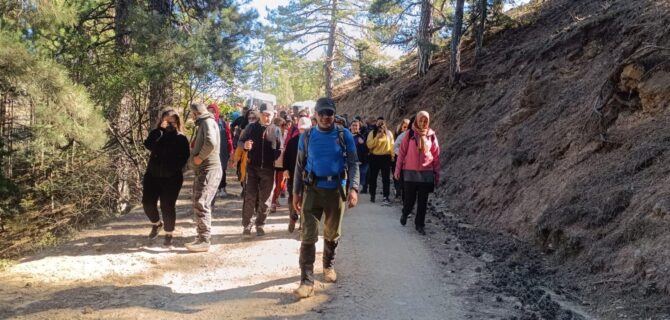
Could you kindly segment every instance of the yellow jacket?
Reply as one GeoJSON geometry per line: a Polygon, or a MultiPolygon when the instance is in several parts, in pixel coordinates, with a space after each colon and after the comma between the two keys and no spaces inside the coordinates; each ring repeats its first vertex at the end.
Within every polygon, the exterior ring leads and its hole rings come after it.
{"type": "Polygon", "coordinates": [[[368,147],[370,152],[374,155],[389,155],[394,156],[394,142],[393,135],[388,129],[385,136],[380,138],[374,135],[374,131],[371,131],[368,135],[367,141],[366,143],[368,147]]]}
{"type": "Polygon", "coordinates": [[[236,162],[241,161],[240,164],[240,173],[239,180],[240,182],[244,182],[246,178],[248,159],[248,152],[241,147],[237,147],[234,153],[233,157],[233,161],[236,162]]]}

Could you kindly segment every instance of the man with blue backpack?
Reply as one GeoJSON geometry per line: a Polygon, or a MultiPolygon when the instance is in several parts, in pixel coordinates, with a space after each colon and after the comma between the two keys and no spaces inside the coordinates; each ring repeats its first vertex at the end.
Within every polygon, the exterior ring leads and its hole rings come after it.
{"type": "Polygon", "coordinates": [[[358,201],[359,179],[359,169],[357,163],[356,145],[353,136],[349,130],[335,124],[336,105],[331,98],[319,98],[315,107],[317,126],[301,134],[298,144],[298,155],[296,160],[293,193],[293,204],[297,211],[301,213],[301,243],[299,263],[301,270],[301,278],[300,285],[294,292],[298,298],[306,298],[314,293],[314,281],[313,277],[315,257],[315,245],[318,240],[320,218],[325,215],[324,228],[324,241],[323,264],[325,282],[335,282],[337,277],[333,265],[336,250],[341,233],[342,220],[346,208],[354,208],[358,201]]]}

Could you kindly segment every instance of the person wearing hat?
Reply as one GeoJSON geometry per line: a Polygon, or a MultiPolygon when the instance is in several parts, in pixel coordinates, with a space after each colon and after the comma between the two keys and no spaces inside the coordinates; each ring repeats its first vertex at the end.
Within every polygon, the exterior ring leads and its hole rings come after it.
{"type": "Polygon", "coordinates": [[[251,238],[251,220],[255,212],[256,218],[255,223],[257,236],[265,235],[264,228],[275,184],[275,169],[274,164],[281,152],[281,133],[279,127],[270,126],[275,112],[271,105],[263,104],[259,107],[260,115],[259,121],[249,124],[242,133],[238,143],[248,154],[248,161],[242,214],[243,236],[251,238]]]}
{"type": "Polygon", "coordinates": [[[352,209],[358,202],[359,172],[355,141],[350,131],[334,124],[336,109],[334,101],[329,98],[320,98],[315,105],[317,126],[301,134],[298,143],[293,190],[293,204],[297,212],[301,212],[301,242],[299,263],[301,271],[300,285],[294,292],[298,298],[305,298],[312,295],[314,282],[313,276],[318,229],[321,218],[325,216],[323,236],[324,240],[323,262],[324,278],[326,282],[335,282],[337,278],[333,265],[336,250],[341,233],[342,219],[347,206],[352,209]]]}
{"type": "Polygon", "coordinates": [[[295,179],[295,164],[298,152],[298,145],[300,134],[304,133],[307,130],[312,129],[311,120],[307,117],[302,117],[298,120],[297,129],[299,133],[288,140],[283,156],[284,176],[287,180],[287,184],[289,197],[288,201],[289,205],[289,220],[288,231],[292,233],[295,229],[295,225],[299,218],[298,213],[293,205],[293,182],[295,179]]]}
{"type": "Polygon", "coordinates": [[[207,252],[210,246],[211,230],[211,218],[212,204],[222,177],[222,168],[219,155],[221,142],[219,128],[213,116],[202,103],[193,103],[190,107],[196,126],[196,131],[192,138],[192,144],[191,156],[189,159],[189,167],[195,170],[195,177],[193,185],[193,209],[195,216],[197,236],[193,242],[184,245],[190,252],[207,252]]]}

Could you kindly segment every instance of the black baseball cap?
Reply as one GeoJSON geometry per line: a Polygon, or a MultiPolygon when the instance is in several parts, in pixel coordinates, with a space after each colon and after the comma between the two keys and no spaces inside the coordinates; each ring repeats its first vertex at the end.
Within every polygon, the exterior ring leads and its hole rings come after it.
{"type": "Polygon", "coordinates": [[[332,110],[334,113],[336,110],[336,108],[334,100],[330,98],[326,97],[322,97],[317,100],[315,108],[315,112],[318,113],[323,110],[332,110]]]}

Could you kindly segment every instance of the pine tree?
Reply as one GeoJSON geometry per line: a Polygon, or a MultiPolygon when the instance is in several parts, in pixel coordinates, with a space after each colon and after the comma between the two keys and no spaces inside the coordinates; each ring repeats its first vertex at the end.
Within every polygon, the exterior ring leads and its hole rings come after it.
{"type": "Polygon", "coordinates": [[[460,46],[463,26],[463,22],[464,0],[456,0],[456,6],[454,16],[454,21],[452,29],[451,47],[450,54],[450,76],[449,78],[452,85],[456,82],[458,74],[460,73],[460,46]]]}
{"type": "Polygon", "coordinates": [[[345,55],[345,51],[355,51],[355,38],[351,33],[351,29],[358,30],[368,27],[361,22],[367,7],[366,1],[343,0],[291,0],[288,5],[279,7],[271,13],[269,18],[275,27],[280,43],[285,44],[299,44],[298,54],[303,57],[318,49],[325,50],[324,65],[324,72],[325,92],[326,96],[332,96],[334,80],[334,65],[337,58],[345,55]]]}
{"type": "Polygon", "coordinates": [[[370,18],[373,23],[376,37],[384,44],[393,45],[409,50],[417,49],[418,53],[417,66],[417,75],[422,76],[427,73],[433,53],[437,49],[432,36],[447,26],[447,0],[423,0],[419,1],[401,0],[374,0],[370,8],[370,18]]]}

